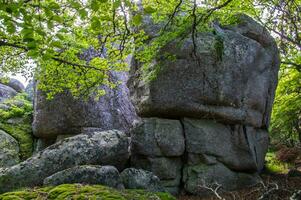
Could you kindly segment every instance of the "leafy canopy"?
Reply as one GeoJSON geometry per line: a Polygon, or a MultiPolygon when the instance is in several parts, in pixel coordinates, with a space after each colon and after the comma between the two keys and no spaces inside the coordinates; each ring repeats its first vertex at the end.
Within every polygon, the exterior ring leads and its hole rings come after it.
{"type": "MultiPolygon", "coordinates": [[[[47,92],[49,98],[67,89],[75,96],[88,96],[92,91],[102,96],[104,92],[99,86],[104,85],[113,88],[118,84],[112,81],[110,77],[110,71],[128,71],[128,55],[134,55],[143,65],[140,69],[147,79],[156,77],[156,69],[150,67],[152,61],[162,47],[172,40],[190,35],[194,38],[195,34],[200,31],[207,31],[211,29],[211,22],[217,19],[220,24],[236,23],[235,13],[244,13],[250,15],[267,28],[276,39],[280,50],[282,63],[279,86],[276,97],[272,119],[272,132],[280,137],[295,138],[297,134],[301,140],[300,88],[301,58],[301,0],[169,0],[39,0],[1,0],[0,5],[0,73],[21,73],[25,76],[29,77],[34,75],[39,81],[39,88],[47,92]],[[158,28],[155,35],[146,33],[145,20],[150,17],[154,27],[158,28]],[[139,51],[133,51],[139,47],[139,51]]],[[[164,55],[171,59],[173,55],[164,55]]]]}

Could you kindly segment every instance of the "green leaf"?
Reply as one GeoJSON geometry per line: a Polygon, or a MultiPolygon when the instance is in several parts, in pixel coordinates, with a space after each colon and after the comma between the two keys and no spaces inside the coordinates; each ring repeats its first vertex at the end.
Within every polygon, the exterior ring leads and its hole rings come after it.
{"type": "Polygon", "coordinates": [[[31,49],[36,49],[37,47],[37,42],[33,41],[31,43],[30,41],[27,45],[28,48],[31,49]]]}
{"type": "Polygon", "coordinates": [[[9,22],[5,25],[7,25],[7,29],[8,33],[12,34],[15,33],[16,29],[15,25],[13,24],[15,23],[9,22]]]}
{"type": "Polygon", "coordinates": [[[98,11],[100,6],[97,0],[92,0],[91,5],[91,9],[96,12],[97,11],[98,11]]]}
{"type": "Polygon", "coordinates": [[[113,4],[113,9],[116,9],[121,6],[121,1],[119,0],[115,0],[113,4]]]}
{"type": "Polygon", "coordinates": [[[63,47],[61,42],[59,41],[53,41],[53,43],[52,41],[50,45],[54,47],[61,48],[63,47]]]}
{"type": "Polygon", "coordinates": [[[55,15],[54,17],[53,15],[53,20],[59,23],[62,23],[63,22],[63,18],[57,15],[55,15]]]}
{"type": "Polygon", "coordinates": [[[133,25],[138,26],[141,24],[143,19],[141,14],[138,14],[134,16],[132,20],[133,20],[133,25]]]}
{"type": "Polygon", "coordinates": [[[36,58],[39,56],[39,52],[35,50],[31,50],[30,51],[29,50],[27,54],[29,57],[36,58]]]}
{"type": "Polygon", "coordinates": [[[144,8],[144,12],[147,14],[151,14],[157,11],[156,9],[151,6],[148,6],[144,8]]]}
{"type": "Polygon", "coordinates": [[[61,34],[57,34],[56,37],[61,40],[64,40],[65,39],[63,35],[61,34]]]}
{"type": "Polygon", "coordinates": [[[47,6],[51,9],[56,9],[54,10],[60,9],[60,5],[57,3],[53,1],[54,2],[52,2],[47,6]]]}
{"type": "Polygon", "coordinates": [[[98,20],[95,16],[92,20],[91,27],[93,30],[98,30],[100,28],[101,24],[99,20],[99,18],[98,20]]]}
{"type": "Polygon", "coordinates": [[[83,18],[87,17],[88,13],[85,9],[81,9],[78,11],[81,19],[85,19],[83,18]]]}
{"type": "Polygon", "coordinates": [[[47,23],[47,27],[50,29],[53,29],[54,27],[54,25],[52,21],[48,21],[47,23]]]}

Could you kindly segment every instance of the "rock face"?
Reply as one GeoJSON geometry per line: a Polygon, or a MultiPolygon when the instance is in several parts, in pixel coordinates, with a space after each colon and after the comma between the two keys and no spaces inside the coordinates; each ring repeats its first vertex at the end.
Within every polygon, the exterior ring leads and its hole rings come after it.
{"type": "Polygon", "coordinates": [[[185,151],[185,141],[183,128],[179,120],[174,120],[154,118],[144,118],[140,124],[134,129],[131,135],[132,136],[131,149],[132,153],[131,164],[134,167],[151,171],[160,178],[162,186],[164,186],[167,191],[170,191],[176,194],[179,189],[181,178],[181,172],[183,165],[181,157],[185,151]]]}
{"type": "Polygon", "coordinates": [[[43,185],[51,186],[55,186],[63,184],[76,183],[95,185],[99,184],[115,188],[122,189],[123,187],[119,174],[118,170],[115,167],[111,166],[91,166],[88,165],[84,166],[78,166],[64,170],[54,174],[49,177],[48,177],[43,181],[43,185]]]}
{"type": "Polygon", "coordinates": [[[154,80],[145,83],[140,76],[141,63],[134,60],[130,75],[129,85],[132,99],[135,105],[139,116],[146,117],[177,118],[185,117],[213,119],[225,123],[236,123],[248,125],[259,128],[264,127],[268,127],[275,90],[277,83],[277,75],[279,68],[279,57],[277,47],[275,42],[265,29],[249,17],[242,15],[239,20],[241,22],[235,26],[221,27],[213,33],[197,33],[196,40],[197,49],[194,56],[194,46],[190,36],[180,42],[175,40],[161,50],[160,55],[173,55],[177,58],[174,60],[164,58],[153,61],[154,65],[160,65],[160,70],[154,80]]]}
{"type": "MultiPolygon", "coordinates": [[[[138,115],[143,118],[143,123],[138,125],[131,133],[132,139],[131,149],[132,153],[131,162],[132,166],[151,171],[161,179],[161,184],[169,191],[176,193],[181,189],[191,194],[201,195],[205,192],[201,185],[219,184],[226,190],[232,190],[253,185],[260,181],[258,174],[264,167],[264,158],[269,144],[268,130],[273,100],[277,83],[277,76],[279,68],[279,56],[277,47],[274,40],[265,29],[249,17],[241,14],[236,25],[222,26],[214,25],[215,33],[197,33],[194,44],[190,36],[180,41],[174,40],[161,49],[159,55],[174,55],[175,59],[169,59],[159,56],[152,62],[155,70],[160,66],[155,79],[145,82],[143,81],[141,69],[143,65],[133,58],[128,85],[138,115]]],[[[142,21],[147,24],[145,31],[152,39],[159,27],[153,27],[147,18],[142,21]]]]}
{"type": "Polygon", "coordinates": [[[0,168],[3,168],[8,167],[14,165],[18,163],[20,159],[19,158],[19,147],[18,143],[13,137],[1,130],[0,131],[0,168]]]}
{"type": "Polygon", "coordinates": [[[204,162],[210,165],[218,162],[222,163],[232,170],[239,171],[244,171],[255,172],[259,171],[263,168],[264,164],[265,153],[267,152],[269,140],[267,131],[250,127],[242,125],[225,125],[208,120],[197,120],[185,118],[183,121],[185,130],[184,130],[186,137],[186,150],[188,154],[188,164],[196,164],[202,160],[204,162]]]}
{"type": "Polygon", "coordinates": [[[181,123],[177,120],[173,120],[153,118],[145,119],[138,126],[134,130],[132,136],[132,151],[140,155],[153,156],[168,156],[166,157],[180,156],[184,153],[185,149],[184,135],[181,123]]]}
{"type": "Polygon", "coordinates": [[[123,171],[120,176],[125,187],[125,188],[130,189],[143,189],[152,192],[160,192],[164,191],[164,190],[160,183],[160,179],[151,172],[139,169],[132,168],[128,168],[123,171]]]}
{"type": "Polygon", "coordinates": [[[83,128],[90,127],[100,128],[103,130],[108,130],[115,129],[127,132],[131,127],[133,122],[137,117],[133,106],[129,99],[129,94],[128,89],[125,84],[127,80],[127,73],[118,73],[112,72],[111,74],[112,80],[121,81],[121,84],[116,89],[112,90],[106,89],[106,96],[101,97],[99,101],[95,101],[94,97],[92,97],[87,101],[75,99],[67,92],[57,95],[53,100],[49,101],[44,96],[41,91],[37,90],[35,95],[34,104],[34,118],[33,127],[34,135],[40,138],[56,138],[57,135],[72,134],[76,134],[81,133],[83,128]]]}
{"type": "Polygon", "coordinates": [[[36,154],[27,160],[0,173],[0,192],[4,192],[21,187],[29,187],[42,185],[44,179],[58,172],[75,166],[91,164],[92,165],[111,165],[116,167],[121,170],[123,169],[128,160],[129,156],[128,148],[129,144],[129,140],[125,133],[114,130],[112,131],[96,132],[84,135],[84,134],[65,139],[55,144],[36,154]]]}

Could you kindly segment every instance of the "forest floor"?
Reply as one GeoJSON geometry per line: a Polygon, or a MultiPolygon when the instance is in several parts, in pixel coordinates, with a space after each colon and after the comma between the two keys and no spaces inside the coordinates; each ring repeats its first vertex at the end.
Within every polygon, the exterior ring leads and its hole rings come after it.
{"type": "MultiPolygon", "coordinates": [[[[301,191],[301,181],[301,177],[289,177],[285,174],[262,174],[263,183],[257,185],[253,187],[237,191],[232,192],[218,193],[220,195],[220,199],[212,191],[212,196],[208,197],[184,196],[180,196],[177,200],[221,200],[219,199],[228,200],[260,200],[258,199],[265,200],[290,200],[291,197],[299,191],[301,191]]],[[[293,200],[301,200],[301,192],[299,197],[296,196],[293,200]]]]}
{"type": "Polygon", "coordinates": [[[237,191],[229,192],[222,192],[221,190],[217,190],[215,194],[214,192],[215,188],[211,188],[213,191],[209,192],[213,195],[205,197],[187,196],[184,195],[179,197],[178,200],[301,200],[301,147],[295,147],[291,148],[281,145],[274,145],[267,154],[266,159],[266,166],[265,171],[261,175],[262,179],[262,183],[258,184],[255,186],[237,191]],[[290,172],[295,169],[295,174],[290,172]]]}

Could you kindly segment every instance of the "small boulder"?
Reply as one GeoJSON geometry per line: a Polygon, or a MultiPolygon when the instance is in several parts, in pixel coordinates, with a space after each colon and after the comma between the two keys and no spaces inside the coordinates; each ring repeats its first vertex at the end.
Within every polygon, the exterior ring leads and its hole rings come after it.
{"type": "Polygon", "coordinates": [[[82,134],[65,139],[53,145],[52,145],[23,162],[5,170],[6,171],[0,173],[0,193],[23,187],[32,187],[42,185],[44,179],[60,171],[80,165],[111,165],[115,166],[120,170],[124,169],[125,164],[128,162],[129,154],[129,140],[125,133],[115,130],[109,130],[111,131],[96,132],[89,134],[82,134]]]}
{"type": "Polygon", "coordinates": [[[24,85],[18,80],[13,78],[10,78],[8,82],[6,83],[2,83],[12,88],[16,91],[19,92],[23,92],[25,89],[24,85]]]}
{"type": "Polygon", "coordinates": [[[5,132],[1,130],[0,131],[0,168],[8,167],[16,164],[20,161],[19,156],[19,146],[17,141],[11,136],[5,132]]]}
{"type": "Polygon", "coordinates": [[[203,195],[209,192],[204,186],[210,186],[216,184],[221,185],[222,189],[227,190],[235,190],[255,185],[261,181],[261,179],[258,174],[244,173],[233,171],[229,169],[222,164],[218,163],[217,164],[208,166],[209,165],[201,164],[193,166],[186,166],[183,171],[183,177],[184,187],[187,192],[191,194],[198,195],[203,195]]]}
{"type": "Polygon", "coordinates": [[[0,102],[2,102],[7,99],[14,97],[17,93],[14,89],[6,85],[0,83],[0,102]]]}
{"type": "Polygon", "coordinates": [[[85,166],[76,166],[56,173],[48,177],[43,181],[43,185],[51,186],[55,186],[63,184],[79,183],[84,184],[96,185],[98,184],[107,186],[120,189],[123,189],[123,185],[122,185],[118,170],[115,167],[111,166],[83,165],[85,166]]]}
{"type": "Polygon", "coordinates": [[[160,183],[160,179],[151,172],[140,169],[130,168],[128,168],[123,171],[120,176],[125,187],[125,188],[130,189],[142,189],[153,192],[160,192],[164,191],[164,190],[160,183]]]}

